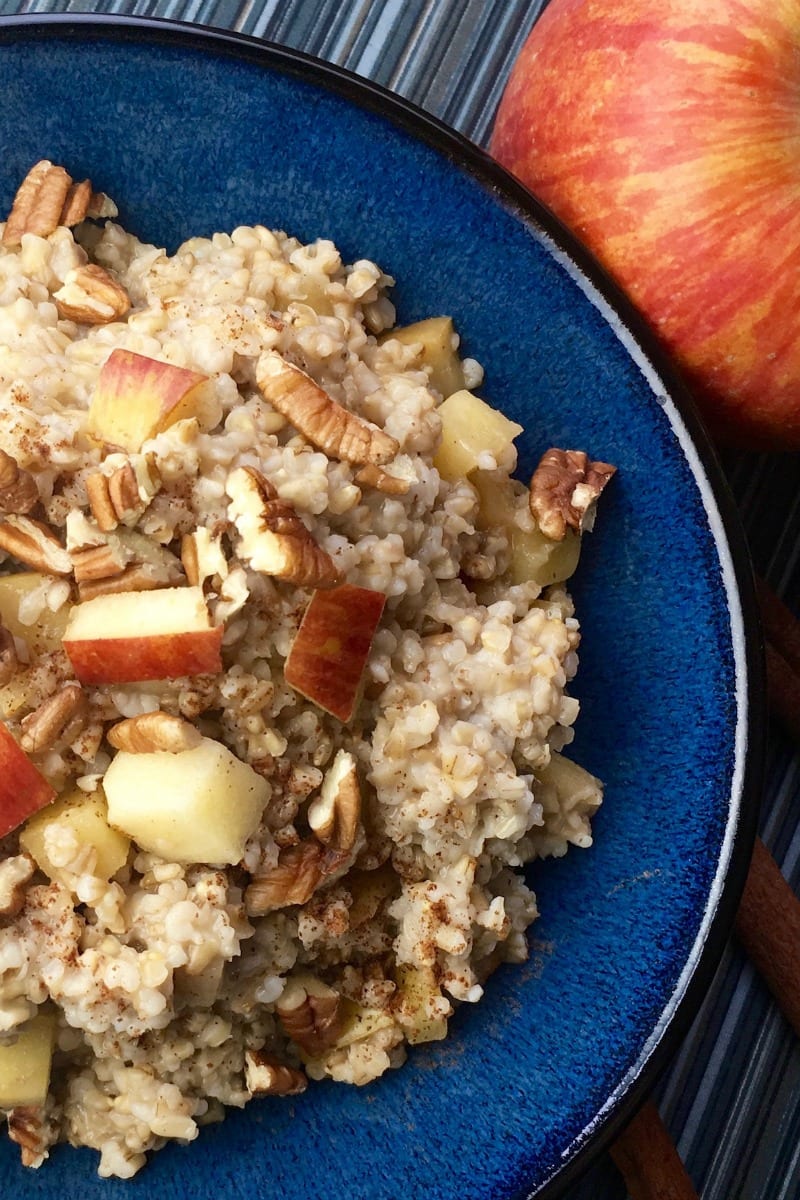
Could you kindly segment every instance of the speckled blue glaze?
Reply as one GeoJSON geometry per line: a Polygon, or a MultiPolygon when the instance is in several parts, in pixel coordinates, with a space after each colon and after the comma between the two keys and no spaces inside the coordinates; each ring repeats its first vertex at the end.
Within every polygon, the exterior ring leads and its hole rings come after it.
{"type": "Polygon", "coordinates": [[[452,312],[466,348],[486,365],[485,398],[522,422],[521,471],[551,444],[581,447],[620,467],[585,553],[575,591],[585,639],[576,691],[584,704],[573,754],[608,785],[593,848],[531,870],[543,916],[533,929],[530,963],[497,972],[480,1007],[458,1013],[448,1043],[414,1049],[407,1067],[362,1090],[322,1084],[293,1101],[264,1100],[204,1131],[191,1148],[170,1147],[131,1183],[97,1180],[95,1154],[59,1148],[39,1173],[23,1172],[12,1146],[0,1144],[0,1195],[65,1199],[242,1200],[279,1194],[333,1200],[501,1200],[560,1191],[625,1115],[681,1033],[720,954],[749,854],[760,746],[759,712],[750,715],[748,765],[743,765],[744,733],[756,686],[753,641],[743,637],[737,595],[743,591],[746,623],[752,610],[740,538],[696,422],[675,386],[641,370],[642,354],[604,308],[587,297],[582,271],[597,279],[591,263],[497,170],[436,127],[371,91],[305,63],[232,42],[75,23],[44,34],[30,27],[0,26],[1,147],[0,210],[7,211],[16,184],[35,160],[47,155],[117,198],[123,221],[142,237],[174,248],[183,237],[256,222],[335,240],[346,257],[372,257],[398,279],[395,297],[402,320],[452,312]],[[697,459],[679,411],[703,449],[697,459]]]}

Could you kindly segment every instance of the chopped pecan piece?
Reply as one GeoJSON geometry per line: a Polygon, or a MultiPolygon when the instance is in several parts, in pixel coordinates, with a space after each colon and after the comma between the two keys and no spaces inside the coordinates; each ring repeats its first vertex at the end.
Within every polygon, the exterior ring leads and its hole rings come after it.
{"type": "Polygon", "coordinates": [[[71,558],[52,530],[44,524],[29,517],[8,514],[0,524],[0,548],[21,562],[35,570],[45,574],[68,575],[72,573],[72,562],[71,558]]]}
{"type": "Polygon", "coordinates": [[[276,1013],[287,1036],[309,1057],[319,1056],[335,1044],[342,1031],[344,1023],[340,994],[311,975],[299,975],[288,979],[284,990],[276,1005],[276,1013]]]}
{"type": "Polygon", "coordinates": [[[33,509],[40,499],[36,482],[29,472],[20,468],[15,459],[4,451],[0,449],[0,511],[7,514],[26,515],[33,509]]]}
{"type": "Polygon", "coordinates": [[[107,740],[116,749],[133,753],[145,753],[160,752],[177,753],[195,748],[203,741],[200,732],[186,720],[159,710],[120,721],[108,731],[107,740]]]}
{"type": "Polygon", "coordinates": [[[183,536],[181,544],[181,560],[188,581],[191,586],[203,586],[206,580],[217,575],[222,581],[228,577],[229,569],[222,547],[222,533],[205,527],[200,527],[194,531],[183,536]]]}
{"type": "Polygon", "coordinates": [[[262,915],[273,910],[306,903],[319,885],[323,877],[323,860],[325,852],[321,843],[312,838],[281,850],[276,866],[264,874],[254,878],[245,892],[245,903],[248,914],[253,916],[262,915]]]}
{"type": "Polygon", "coordinates": [[[306,1088],[308,1082],[304,1072],[284,1064],[260,1051],[245,1050],[245,1083],[252,1096],[269,1095],[284,1096],[301,1094],[306,1088]]]}
{"type": "Polygon", "coordinates": [[[3,244],[13,246],[20,245],[23,234],[30,233],[45,237],[54,232],[61,222],[61,215],[72,181],[66,170],[47,160],[41,160],[28,173],[17,191],[2,237],[3,244]]]}
{"type": "Polygon", "coordinates": [[[63,286],[53,294],[53,299],[61,317],[79,324],[104,325],[121,319],[130,309],[130,299],[124,288],[100,265],[89,263],[78,267],[68,272],[63,286]]]}
{"type": "Polygon", "coordinates": [[[12,633],[0,624],[0,687],[5,686],[16,672],[19,665],[15,642],[12,633]]]}
{"type": "Polygon", "coordinates": [[[24,752],[34,754],[59,745],[69,745],[85,727],[88,717],[88,704],[85,695],[79,683],[68,683],[42,703],[32,712],[22,719],[20,745],[24,752]]]}
{"type": "Polygon", "coordinates": [[[254,570],[304,586],[319,588],[334,587],[339,580],[337,568],[328,554],[319,546],[302,520],[290,504],[280,499],[275,488],[262,474],[253,468],[241,467],[228,474],[225,487],[231,502],[228,511],[240,538],[238,552],[254,570]]]}
{"type": "Polygon", "coordinates": [[[57,1140],[57,1128],[53,1121],[49,1120],[44,1106],[16,1106],[8,1112],[8,1130],[9,1138],[20,1146],[22,1164],[27,1167],[38,1168],[48,1156],[49,1147],[57,1140]]]}
{"type": "Polygon", "coordinates": [[[80,584],[92,580],[101,580],[120,575],[124,570],[131,557],[119,544],[106,543],[98,546],[91,546],[76,550],[71,554],[76,582],[80,584]]]}
{"type": "Polygon", "coordinates": [[[552,540],[562,541],[568,528],[579,532],[588,525],[592,507],[617,468],[606,463],[590,461],[584,452],[551,448],[543,456],[530,481],[530,510],[543,534],[552,540]]]}
{"type": "Polygon", "coordinates": [[[371,463],[362,467],[354,476],[355,482],[360,485],[372,487],[388,495],[394,495],[398,496],[407,494],[411,485],[411,481],[392,474],[371,463]]]}
{"type": "Polygon", "coordinates": [[[349,751],[339,750],[324,778],[319,796],[309,805],[308,814],[309,825],[316,837],[325,845],[335,850],[350,851],[355,844],[361,813],[361,797],[355,760],[349,751]]]}
{"type": "Polygon", "coordinates": [[[8,858],[0,862],[0,916],[16,916],[23,906],[24,902],[26,886],[36,870],[36,864],[31,856],[27,854],[20,854],[8,858]]]}
{"type": "Polygon", "coordinates": [[[92,201],[92,186],[90,180],[86,179],[78,183],[72,183],[67,192],[60,215],[59,224],[69,227],[75,226],[83,221],[86,217],[92,201]]]}
{"type": "Polygon", "coordinates": [[[99,470],[88,476],[86,481],[87,493],[91,510],[99,529],[104,532],[111,532],[121,523],[133,523],[147,506],[140,493],[139,483],[133,464],[128,460],[108,474],[99,470]]]}
{"type": "Polygon", "coordinates": [[[264,397],[296,427],[306,438],[329,456],[357,464],[371,463],[380,466],[394,458],[400,447],[395,439],[340,405],[299,368],[287,362],[276,351],[268,350],[260,356],[256,369],[257,383],[264,397]]]}

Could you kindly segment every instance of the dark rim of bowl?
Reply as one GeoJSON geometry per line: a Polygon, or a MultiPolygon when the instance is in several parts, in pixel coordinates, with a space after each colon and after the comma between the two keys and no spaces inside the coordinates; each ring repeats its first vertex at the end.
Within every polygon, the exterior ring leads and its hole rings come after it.
{"type": "Polygon", "coordinates": [[[97,38],[138,43],[145,41],[225,54],[303,79],[340,95],[357,106],[372,111],[432,147],[502,198],[524,222],[546,235],[572,263],[616,314],[651,364],[686,427],[717,505],[730,554],[742,613],[746,673],[746,739],[739,813],[735,824],[728,868],[695,968],[657,1042],[621,1094],[615,1094],[608,1111],[566,1149],[569,1157],[537,1190],[518,1192],[518,1200],[555,1200],[578,1181],[645,1100],[676,1053],[711,984],[731,932],[743,888],[758,827],[760,795],[764,774],[767,720],[763,642],[750,555],[738,511],[715,450],[699,416],[689,390],[640,313],[574,234],[535,196],[476,144],[410,101],[359,75],[303,52],[262,39],[218,28],[164,19],[113,14],[55,14],[0,16],[0,43],[12,42],[19,33],[29,38],[97,38]]]}

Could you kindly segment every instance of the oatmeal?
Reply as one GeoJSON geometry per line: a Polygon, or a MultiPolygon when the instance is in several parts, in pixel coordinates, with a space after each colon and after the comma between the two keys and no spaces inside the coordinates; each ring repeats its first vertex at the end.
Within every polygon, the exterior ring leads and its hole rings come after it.
{"type": "Polygon", "coordinates": [[[526,930],[538,914],[523,864],[591,844],[590,818],[602,800],[600,783],[566,756],[579,706],[567,691],[578,664],[579,628],[567,588],[596,499],[614,469],[574,451],[549,450],[529,488],[514,479],[518,426],[481,400],[481,367],[461,357],[449,317],[398,327],[389,294],[393,280],[371,261],[344,262],[330,240],[308,244],[260,226],[189,239],[172,255],[122,229],[110,199],[47,161],[25,179],[0,238],[0,1019],[0,1108],[26,1165],[38,1167],[58,1140],[97,1149],[101,1176],[132,1177],[165,1141],[191,1142],[203,1125],[256,1098],[295,1096],[323,1077],[363,1086],[404,1061],[408,1046],[444,1038],[455,1006],[479,1001],[495,967],[526,959],[526,930]]]}

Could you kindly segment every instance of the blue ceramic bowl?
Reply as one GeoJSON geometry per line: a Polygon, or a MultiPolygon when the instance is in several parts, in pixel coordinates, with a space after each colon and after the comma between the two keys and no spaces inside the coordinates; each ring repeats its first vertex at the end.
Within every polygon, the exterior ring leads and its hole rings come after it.
{"type": "Polygon", "coordinates": [[[550,444],[580,447],[618,466],[574,588],[584,632],[576,758],[607,783],[593,848],[532,869],[541,910],[527,966],[499,970],[480,1005],[459,1012],[449,1042],[414,1049],[407,1066],[364,1089],[321,1084],[293,1101],[264,1100],[204,1131],[191,1148],[168,1147],[131,1183],[101,1182],[93,1153],[60,1147],[38,1174],[23,1171],[11,1144],[0,1144],[0,1195],[67,1199],[246,1200],[265,1195],[370,1200],[495,1200],[560,1194],[628,1117],[676,1046],[719,960],[742,884],[754,831],[763,721],[754,608],[742,539],[718,470],[693,411],[633,313],[552,217],[484,155],[425,115],[361,80],[280,49],[240,38],[141,22],[64,18],[8,21],[0,26],[0,89],[4,106],[0,151],[0,210],[7,211],[17,183],[35,160],[47,155],[116,197],[124,223],[144,238],[174,248],[183,237],[258,222],[306,237],[330,236],[348,256],[372,257],[399,280],[395,297],[402,320],[452,313],[467,351],[486,364],[485,398],[525,425],[521,469],[526,471],[550,444]]]}

